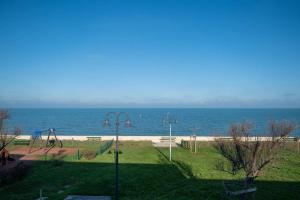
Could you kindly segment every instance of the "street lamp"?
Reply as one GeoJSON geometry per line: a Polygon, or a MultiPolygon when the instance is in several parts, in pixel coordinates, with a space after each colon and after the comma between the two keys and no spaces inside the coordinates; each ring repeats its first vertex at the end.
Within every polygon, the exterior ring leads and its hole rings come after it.
{"type": "Polygon", "coordinates": [[[118,165],[119,147],[119,142],[118,138],[119,134],[120,118],[121,115],[123,115],[126,117],[125,122],[125,127],[128,128],[132,127],[132,124],[130,119],[128,113],[124,112],[109,112],[107,113],[104,121],[103,124],[104,127],[110,127],[110,119],[109,121],[110,116],[114,116],[115,118],[115,128],[116,138],[115,157],[115,172],[116,170],[115,179],[115,185],[116,183],[115,190],[115,199],[118,200],[119,198],[119,170],[118,165]]]}
{"type": "Polygon", "coordinates": [[[169,111],[166,116],[163,119],[163,123],[165,124],[169,124],[169,161],[173,160],[172,159],[172,146],[171,142],[172,130],[172,124],[174,124],[178,123],[178,120],[175,118],[171,116],[170,115],[169,111]]]}

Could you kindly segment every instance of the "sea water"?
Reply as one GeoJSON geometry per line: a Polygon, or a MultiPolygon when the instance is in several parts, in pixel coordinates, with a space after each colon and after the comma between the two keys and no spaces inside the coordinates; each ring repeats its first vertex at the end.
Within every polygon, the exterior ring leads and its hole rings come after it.
{"type": "MultiPolygon", "coordinates": [[[[133,127],[129,128],[125,127],[126,115],[120,115],[120,135],[168,135],[169,129],[169,125],[163,121],[168,112],[172,120],[177,123],[172,124],[172,135],[189,135],[194,134],[206,136],[223,135],[227,134],[228,127],[232,124],[247,121],[254,125],[253,133],[257,135],[265,135],[268,130],[268,124],[273,120],[288,120],[300,125],[300,109],[196,109],[192,108],[186,109],[170,109],[164,108],[150,109],[137,109],[9,109],[10,118],[6,124],[6,128],[10,131],[15,127],[22,128],[22,134],[31,134],[36,130],[46,130],[49,128],[55,128],[58,135],[115,135],[114,127],[115,119],[111,114],[110,119],[111,127],[103,127],[103,123],[107,112],[127,112],[132,122],[133,127]]],[[[298,129],[292,133],[295,136],[300,136],[300,130],[298,129]]]]}

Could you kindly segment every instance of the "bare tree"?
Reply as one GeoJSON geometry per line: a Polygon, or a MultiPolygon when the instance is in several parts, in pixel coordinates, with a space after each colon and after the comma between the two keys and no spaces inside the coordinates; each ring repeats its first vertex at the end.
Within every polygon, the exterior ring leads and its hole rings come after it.
{"type": "Polygon", "coordinates": [[[249,123],[233,124],[229,129],[229,133],[232,138],[232,141],[226,141],[222,139],[216,139],[216,143],[215,148],[230,162],[232,169],[233,174],[242,169],[245,173],[245,188],[248,188],[260,174],[260,173],[264,167],[275,159],[277,154],[284,142],[284,140],[296,127],[293,123],[286,121],[278,122],[272,121],[269,125],[269,137],[251,137],[251,131],[254,127],[249,123]]]}
{"type": "Polygon", "coordinates": [[[14,133],[8,134],[8,133],[5,129],[4,125],[5,121],[5,120],[9,118],[9,116],[8,112],[4,110],[0,110],[0,152],[5,149],[5,147],[13,141],[16,137],[20,135],[21,132],[20,129],[16,128],[15,129],[13,132],[14,133]]]}

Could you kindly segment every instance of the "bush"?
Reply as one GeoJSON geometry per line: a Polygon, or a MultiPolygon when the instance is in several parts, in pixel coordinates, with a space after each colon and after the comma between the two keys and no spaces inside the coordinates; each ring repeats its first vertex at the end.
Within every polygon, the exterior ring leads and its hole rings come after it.
{"type": "Polygon", "coordinates": [[[254,183],[254,181],[261,173],[261,172],[265,167],[267,165],[275,160],[284,143],[285,138],[287,138],[292,131],[296,129],[296,125],[292,123],[287,121],[277,122],[274,121],[269,124],[269,134],[267,139],[263,140],[256,137],[251,137],[251,131],[253,128],[252,124],[246,122],[238,124],[232,124],[229,129],[229,133],[233,140],[228,141],[221,139],[216,139],[215,147],[223,157],[227,159],[230,162],[232,174],[236,174],[239,170],[243,170],[245,174],[245,188],[254,183]]]}
{"type": "MultiPolygon", "coordinates": [[[[108,152],[108,154],[112,154],[112,150],[114,153],[117,151],[113,150],[110,149],[108,152]]],[[[123,153],[120,149],[119,152],[119,154],[122,154],[123,153]]]]}
{"type": "Polygon", "coordinates": [[[51,159],[51,161],[52,165],[56,167],[61,166],[63,165],[63,161],[60,159],[51,159]]]}
{"type": "Polygon", "coordinates": [[[16,166],[10,169],[1,171],[0,174],[0,185],[10,184],[20,180],[27,175],[28,171],[29,171],[29,167],[25,164],[23,162],[19,162],[16,166]]]}
{"type": "Polygon", "coordinates": [[[19,162],[21,163],[18,163],[16,167],[15,167],[13,171],[12,169],[12,176],[13,176],[15,180],[20,180],[28,173],[29,167],[25,164],[23,162],[19,162]]]}
{"type": "Polygon", "coordinates": [[[83,157],[88,160],[90,160],[94,159],[97,155],[98,154],[94,151],[84,151],[83,153],[83,157]]]}
{"type": "Polygon", "coordinates": [[[53,166],[59,166],[63,165],[63,161],[66,156],[65,152],[64,154],[65,150],[59,150],[57,154],[53,154],[52,153],[51,158],[50,162],[51,161],[53,166]]]}

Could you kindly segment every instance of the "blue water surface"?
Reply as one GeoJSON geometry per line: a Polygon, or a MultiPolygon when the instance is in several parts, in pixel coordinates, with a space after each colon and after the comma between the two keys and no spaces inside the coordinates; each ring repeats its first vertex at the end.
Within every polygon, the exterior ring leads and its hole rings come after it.
{"type": "MultiPolygon", "coordinates": [[[[132,120],[133,128],[125,128],[124,124],[125,116],[121,117],[122,121],[120,131],[121,135],[168,135],[168,125],[164,125],[163,120],[164,116],[169,112],[171,116],[177,119],[178,123],[172,125],[172,131],[174,135],[192,135],[191,127],[197,127],[196,135],[226,135],[228,127],[233,123],[247,121],[252,123],[256,126],[253,131],[255,135],[266,135],[268,123],[272,120],[289,120],[300,125],[300,109],[196,109],[192,108],[190,109],[10,109],[9,111],[11,116],[6,125],[6,128],[11,131],[15,126],[22,129],[23,134],[31,134],[36,130],[44,130],[50,128],[55,128],[58,135],[114,135],[114,131],[113,127],[105,129],[102,125],[106,113],[110,111],[116,112],[117,111],[127,112],[132,120]]],[[[300,132],[298,128],[292,135],[300,136],[300,132]]],[[[113,124],[113,118],[111,118],[111,124],[113,124]]]]}

